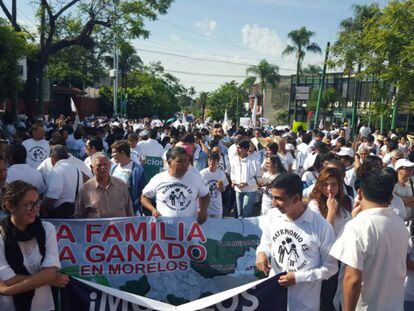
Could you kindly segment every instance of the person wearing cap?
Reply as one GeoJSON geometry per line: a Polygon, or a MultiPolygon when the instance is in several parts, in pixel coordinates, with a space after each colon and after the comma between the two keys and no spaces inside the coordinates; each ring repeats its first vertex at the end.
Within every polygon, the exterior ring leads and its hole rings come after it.
{"type": "Polygon", "coordinates": [[[354,158],[355,154],[352,148],[346,147],[342,147],[340,151],[335,154],[339,156],[346,169],[346,172],[344,180],[345,184],[349,186],[354,187],[354,183],[356,178],[355,169],[354,164],[353,166],[354,158]]]}
{"type": "Polygon", "coordinates": [[[407,219],[412,220],[414,217],[414,189],[413,180],[411,179],[413,171],[414,163],[407,159],[403,158],[398,160],[395,164],[395,168],[397,175],[398,180],[394,187],[394,194],[399,196],[403,201],[406,207],[407,219]]]}

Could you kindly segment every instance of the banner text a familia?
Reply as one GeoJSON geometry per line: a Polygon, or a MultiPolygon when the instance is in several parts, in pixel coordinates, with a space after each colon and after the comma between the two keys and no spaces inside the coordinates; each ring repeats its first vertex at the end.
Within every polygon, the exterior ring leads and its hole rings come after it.
{"type": "Polygon", "coordinates": [[[255,250],[260,241],[262,218],[240,219],[210,219],[201,226],[193,218],[166,218],[155,221],[149,217],[131,217],[129,218],[95,219],[52,221],[56,225],[60,258],[63,270],[70,275],[124,291],[177,305],[188,302],[248,283],[262,276],[255,268],[255,250]]]}

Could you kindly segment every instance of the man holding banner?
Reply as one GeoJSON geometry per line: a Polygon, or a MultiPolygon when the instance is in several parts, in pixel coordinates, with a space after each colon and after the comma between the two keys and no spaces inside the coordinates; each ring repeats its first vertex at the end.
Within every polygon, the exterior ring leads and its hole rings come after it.
{"type": "Polygon", "coordinates": [[[319,214],[309,209],[302,201],[303,185],[299,176],[290,173],[280,175],[273,181],[271,190],[273,199],[272,204],[276,207],[268,213],[260,244],[256,251],[256,264],[257,268],[267,274],[271,269],[277,274],[287,272],[277,280],[281,286],[288,287],[288,310],[319,310],[321,285],[322,281],[327,279],[338,271],[337,261],[329,255],[329,251],[335,240],[334,232],[330,224],[319,214]],[[271,257],[271,264],[268,262],[271,257]]]}
{"type": "Polygon", "coordinates": [[[202,180],[201,176],[191,170],[188,170],[190,162],[190,156],[184,148],[180,147],[174,147],[167,152],[167,161],[169,166],[169,170],[158,174],[153,177],[143,190],[141,200],[142,205],[151,212],[152,216],[157,217],[161,216],[170,217],[197,217],[199,223],[204,223],[207,218],[207,209],[210,201],[209,190],[202,180]],[[152,204],[151,199],[156,197],[156,207],[152,204]]]}

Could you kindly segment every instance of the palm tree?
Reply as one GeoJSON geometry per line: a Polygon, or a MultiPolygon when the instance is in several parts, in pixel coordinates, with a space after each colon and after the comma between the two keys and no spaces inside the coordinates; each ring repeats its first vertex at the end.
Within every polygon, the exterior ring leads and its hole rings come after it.
{"type": "Polygon", "coordinates": [[[194,101],[193,98],[195,94],[196,96],[196,91],[194,87],[192,85],[187,91],[188,95],[191,99],[191,107],[193,115],[194,113],[194,109],[193,105],[194,101]]]}
{"type": "Polygon", "coordinates": [[[259,62],[259,65],[254,65],[246,69],[246,74],[252,74],[260,79],[260,87],[262,91],[263,95],[262,106],[262,116],[264,111],[265,96],[266,90],[266,85],[269,84],[273,87],[280,81],[279,68],[277,65],[271,64],[264,59],[259,62]]]}
{"type": "Polygon", "coordinates": [[[314,65],[308,65],[307,67],[303,68],[302,73],[306,75],[320,75],[318,74],[322,73],[322,68],[320,66],[314,65]]]}
{"type": "MultiPolygon", "coordinates": [[[[299,86],[301,69],[302,69],[302,64],[307,51],[317,53],[321,53],[321,49],[317,43],[309,41],[316,33],[306,29],[306,27],[301,27],[300,29],[294,30],[288,33],[288,37],[291,41],[292,45],[288,44],[282,54],[283,56],[288,55],[295,54],[297,59],[296,74],[296,87],[299,86]]],[[[294,120],[296,120],[297,116],[297,104],[295,104],[294,120]]]]}
{"type": "Polygon", "coordinates": [[[209,93],[204,91],[202,92],[200,92],[198,102],[199,104],[202,108],[202,119],[204,123],[205,117],[205,110],[207,102],[207,100],[209,93]]]}

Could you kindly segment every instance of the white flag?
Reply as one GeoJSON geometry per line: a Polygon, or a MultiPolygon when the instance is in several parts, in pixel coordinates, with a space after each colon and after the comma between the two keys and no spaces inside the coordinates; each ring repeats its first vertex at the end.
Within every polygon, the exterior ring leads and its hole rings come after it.
{"type": "Polygon", "coordinates": [[[224,131],[226,134],[229,126],[229,122],[228,118],[227,109],[225,110],[224,119],[222,125],[224,131]]]}
{"type": "Polygon", "coordinates": [[[323,118],[321,118],[319,124],[319,129],[323,129],[324,127],[323,118]]]}
{"type": "Polygon", "coordinates": [[[75,104],[72,98],[73,97],[70,98],[71,104],[71,111],[77,113],[77,109],[75,104]]]}
{"type": "Polygon", "coordinates": [[[257,108],[258,102],[257,97],[255,97],[253,109],[252,114],[252,123],[253,127],[256,127],[256,120],[257,108]]]}

